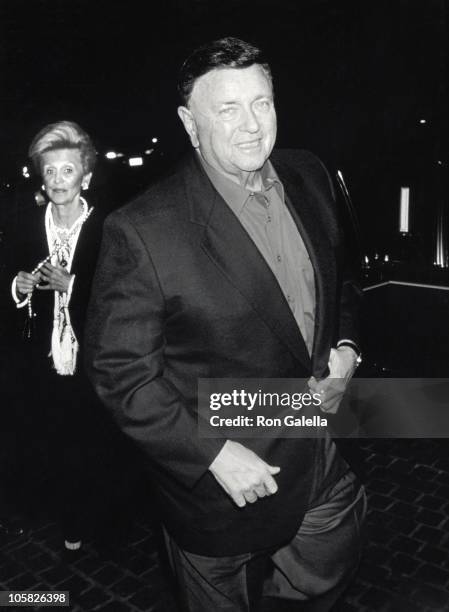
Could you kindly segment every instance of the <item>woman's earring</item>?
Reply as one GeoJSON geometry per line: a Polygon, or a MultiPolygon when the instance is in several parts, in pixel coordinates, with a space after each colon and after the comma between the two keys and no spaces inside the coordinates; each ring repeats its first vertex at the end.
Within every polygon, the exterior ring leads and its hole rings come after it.
{"type": "Polygon", "coordinates": [[[41,187],[41,190],[44,191],[45,191],[45,187],[44,183],[41,187]]]}

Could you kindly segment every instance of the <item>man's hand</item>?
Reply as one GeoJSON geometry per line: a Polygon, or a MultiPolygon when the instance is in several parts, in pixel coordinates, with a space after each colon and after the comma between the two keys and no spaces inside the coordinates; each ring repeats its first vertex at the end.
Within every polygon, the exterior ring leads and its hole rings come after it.
{"type": "Polygon", "coordinates": [[[336,349],[332,348],[330,354],[328,365],[330,373],[328,377],[318,381],[313,377],[309,378],[308,385],[312,392],[321,394],[322,398],[321,409],[325,412],[336,413],[345,392],[347,386],[354,373],[357,363],[357,354],[352,348],[346,346],[336,349]]]}
{"type": "Polygon", "coordinates": [[[40,285],[36,288],[40,290],[52,290],[62,292],[67,292],[70,284],[71,275],[65,270],[65,268],[58,264],[55,266],[49,263],[45,263],[39,270],[43,281],[46,285],[40,285]]]}
{"type": "Polygon", "coordinates": [[[245,506],[246,502],[253,503],[259,498],[277,493],[278,487],[272,475],[280,473],[280,468],[269,465],[253,452],[237,442],[227,440],[223,447],[212,463],[209,468],[220,485],[239,507],[245,506]]]}
{"type": "Polygon", "coordinates": [[[39,272],[33,274],[23,271],[19,271],[16,278],[16,288],[19,293],[24,296],[30,293],[32,293],[36,285],[41,281],[41,277],[39,272]]]}

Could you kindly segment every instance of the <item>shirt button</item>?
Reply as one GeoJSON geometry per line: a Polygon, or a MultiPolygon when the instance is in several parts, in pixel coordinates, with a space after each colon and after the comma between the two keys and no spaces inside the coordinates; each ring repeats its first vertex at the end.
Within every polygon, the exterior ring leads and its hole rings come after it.
{"type": "Polygon", "coordinates": [[[279,255],[277,255],[277,261],[280,262],[282,261],[282,257],[279,255]]]}
{"type": "Polygon", "coordinates": [[[271,216],[268,215],[267,217],[267,221],[268,223],[271,222],[271,216]]]}

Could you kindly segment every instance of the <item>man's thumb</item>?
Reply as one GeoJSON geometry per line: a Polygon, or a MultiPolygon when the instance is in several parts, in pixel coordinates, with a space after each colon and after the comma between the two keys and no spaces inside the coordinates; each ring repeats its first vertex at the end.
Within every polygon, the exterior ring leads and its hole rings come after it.
{"type": "Polygon", "coordinates": [[[281,468],[277,466],[272,466],[268,465],[268,468],[270,472],[270,474],[278,474],[281,470],[281,468]]]}

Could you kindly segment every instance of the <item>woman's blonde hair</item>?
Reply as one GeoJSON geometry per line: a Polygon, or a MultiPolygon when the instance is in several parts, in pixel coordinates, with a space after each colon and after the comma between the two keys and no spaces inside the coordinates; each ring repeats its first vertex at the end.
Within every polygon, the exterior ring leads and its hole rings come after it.
{"type": "Polygon", "coordinates": [[[79,149],[84,172],[87,174],[93,170],[96,160],[96,151],[89,136],[79,125],[74,122],[66,121],[60,121],[48,125],[41,129],[32,142],[29,148],[28,154],[31,159],[37,171],[40,172],[42,156],[44,152],[61,149],[79,149]]]}

